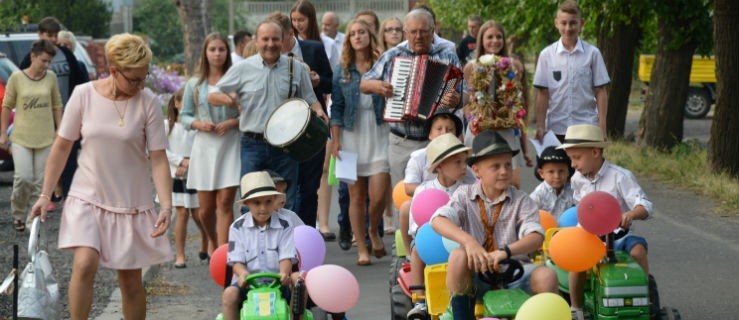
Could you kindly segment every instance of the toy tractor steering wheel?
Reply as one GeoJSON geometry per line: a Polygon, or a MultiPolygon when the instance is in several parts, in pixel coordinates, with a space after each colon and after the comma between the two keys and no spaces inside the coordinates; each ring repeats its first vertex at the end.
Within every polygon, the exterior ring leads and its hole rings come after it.
{"type": "Polygon", "coordinates": [[[266,287],[271,288],[279,288],[280,284],[281,276],[277,274],[265,272],[257,273],[247,276],[245,280],[249,287],[256,288],[266,287]],[[257,283],[256,279],[265,279],[263,278],[272,279],[272,282],[268,283],[261,284],[257,283]]]}
{"type": "Polygon", "coordinates": [[[491,285],[505,285],[518,280],[523,277],[524,273],[524,268],[520,261],[513,259],[505,259],[499,263],[499,267],[502,272],[488,271],[483,273],[479,273],[480,279],[487,283],[491,285]]]}

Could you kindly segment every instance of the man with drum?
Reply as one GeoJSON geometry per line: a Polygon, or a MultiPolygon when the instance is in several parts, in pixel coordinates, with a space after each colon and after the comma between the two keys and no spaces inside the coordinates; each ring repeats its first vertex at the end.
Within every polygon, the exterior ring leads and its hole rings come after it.
{"type": "MultiPolygon", "coordinates": [[[[360,85],[360,92],[367,94],[377,94],[388,98],[393,96],[393,89],[390,79],[394,57],[411,57],[418,55],[427,54],[430,58],[459,67],[459,61],[455,52],[447,48],[433,43],[435,26],[433,17],[428,11],[421,9],[414,9],[405,16],[404,31],[407,42],[385,52],[369,71],[363,75],[360,85]]],[[[390,171],[393,184],[404,178],[404,172],[411,152],[425,147],[427,143],[427,137],[422,124],[407,122],[391,122],[389,140],[390,171]]],[[[442,98],[440,107],[448,109],[455,109],[459,107],[461,102],[461,86],[455,91],[450,92],[442,98]]]]}
{"type": "Polygon", "coordinates": [[[288,68],[291,59],[281,54],[284,32],[279,24],[270,20],[264,20],[256,28],[255,41],[259,53],[230,68],[216,85],[219,91],[208,94],[208,102],[214,105],[221,105],[240,109],[239,129],[242,133],[241,144],[241,175],[251,172],[272,169],[290,182],[287,191],[285,209],[296,210],[297,185],[299,162],[290,157],[281,149],[270,145],[264,138],[265,127],[270,114],[288,98],[302,98],[320,119],[327,121],[327,117],[314,93],[308,71],[299,61],[294,61],[292,80],[288,68]]]}

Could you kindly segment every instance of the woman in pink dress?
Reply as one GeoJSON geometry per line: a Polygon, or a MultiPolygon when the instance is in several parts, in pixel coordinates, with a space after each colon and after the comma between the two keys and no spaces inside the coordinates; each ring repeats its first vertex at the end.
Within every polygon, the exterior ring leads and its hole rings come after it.
{"type": "Polygon", "coordinates": [[[77,169],[61,218],[58,247],[73,250],[73,266],[68,295],[70,319],[87,319],[91,306],[95,275],[99,265],[117,270],[118,282],[122,295],[123,317],[127,319],[144,319],[146,315],[146,298],[142,280],[141,268],[171,260],[172,256],[168,240],[164,235],[170,223],[172,207],[172,185],[166,153],[167,141],[160,101],[150,92],[143,90],[152,56],[151,51],[140,37],[128,34],[112,36],[104,48],[109,65],[110,77],[78,86],[70,97],[46,166],[42,192],[32,210],[32,216],[40,216],[44,222],[50,195],[59,178],[74,141],[82,137],[77,169]],[[160,210],[154,207],[151,184],[152,178],[160,201],[160,210]]]}

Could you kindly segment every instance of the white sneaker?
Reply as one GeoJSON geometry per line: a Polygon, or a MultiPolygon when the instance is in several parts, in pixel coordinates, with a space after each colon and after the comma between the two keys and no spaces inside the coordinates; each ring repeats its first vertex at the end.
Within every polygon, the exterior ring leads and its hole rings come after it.
{"type": "Polygon", "coordinates": [[[414,307],[408,312],[407,317],[408,320],[418,320],[427,319],[428,317],[428,312],[427,307],[425,303],[416,303],[414,307]]]}

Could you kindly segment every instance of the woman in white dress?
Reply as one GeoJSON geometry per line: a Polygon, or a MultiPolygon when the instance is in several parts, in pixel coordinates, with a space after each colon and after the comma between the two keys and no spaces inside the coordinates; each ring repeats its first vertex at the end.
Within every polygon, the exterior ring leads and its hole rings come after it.
{"type": "Polygon", "coordinates": [[[208,239],[207,251],[209,255],[220,245],[227,243],[229,226],[233,221],[233,206],[236,190],[239,184],[240,160],[240,136],[238,128],[238,117],[239,113],[237,109],[209,105],[207,101],[208,93],[216,90],[215,85],[232,65],[227,39],[218,33],[210,33],[204,42],[197,72],[185,85],[181,122],[187,130],[197,130],[191,154],[190,165],[187,176],[187,188],[198,190],[199,215],[208,239]]]}
{"type": "Polygon", "coordinates": [[[350,196],[350,207],[349,212],[352,230],[357,240],[358,254],[357,265],[370,265],[369,250],[365,242],[365,228],[366,224],[365,207],[368,196],[370,200],[369,208],[370,224],[368,230],[374,256],[380,258],[387,254],[379,234],[379,227],[386,204],[386,190],[390,188],[390,182],[388,156],[388,144],[389,128],[382,116],[384,101],[383,97],[359,93],[359,85],[362,74],[368,71],[377,59],[375,52],[378,44],[374,30],[362,20],[353,20],[348,23],[340,63],[334,70],[332,96],[333,105],[331,114],[332,154],[338,159],[340,150],[357,154],[357,181],[348,187],[350,196]]]}

